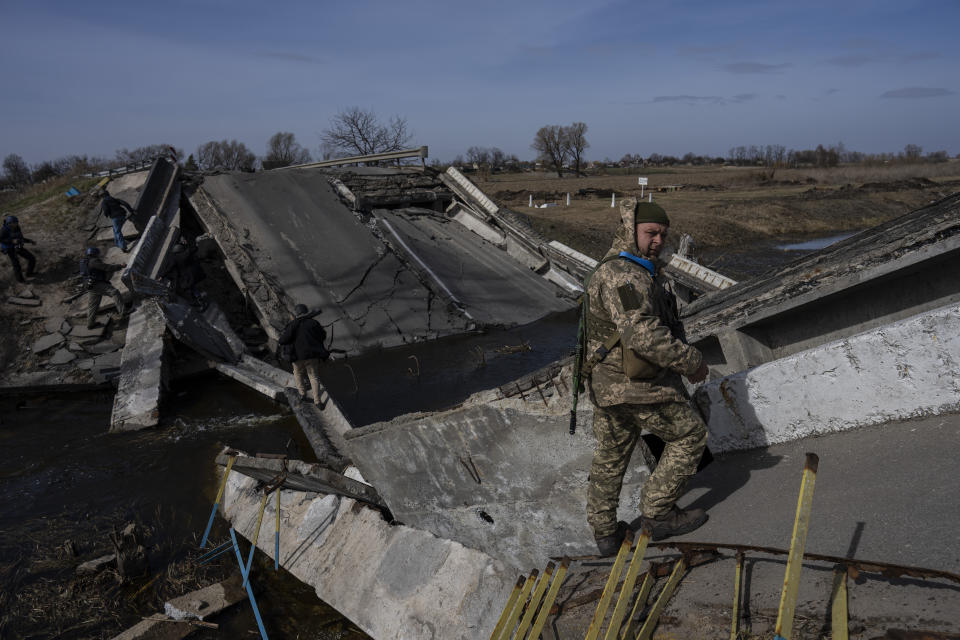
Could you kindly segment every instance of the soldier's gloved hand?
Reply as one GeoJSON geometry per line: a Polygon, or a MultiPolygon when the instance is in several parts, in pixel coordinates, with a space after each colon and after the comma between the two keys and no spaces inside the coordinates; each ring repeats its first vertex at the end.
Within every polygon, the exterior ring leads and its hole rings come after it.
{"type": "Polygon", "coordinates": [[[687,376],[688,381],[693,384],[695,384],[705,380],[709,372],[708,368],[705,362],[701,362],[700,366],[694,373],[687,376]]]}

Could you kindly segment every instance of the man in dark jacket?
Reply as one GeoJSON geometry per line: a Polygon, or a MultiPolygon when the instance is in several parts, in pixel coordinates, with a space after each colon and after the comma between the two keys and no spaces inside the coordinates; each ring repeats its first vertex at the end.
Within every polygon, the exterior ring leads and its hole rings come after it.
{"type": "Polygon", "coordinates": [[[109,296],[114,300],[119,317],[125,314],[125,303],[119,291],[109,283],[110,274],[123,268],[119,265],[110,265],[103,262],[100,258],[100,250],[95,247],[88,247],[85,252],[85,257],[82,262],[82,270],[85,277],[88,295],[87,328],[92,329],[97,326],[96,317],[103,294],[109,296]]]}
{"type": "Polygon", "coordinates": [[[320,404],[319,364],[321,360],[328,360],[329,352],[325,346],[326,334],[324,328],[312,317],[320,313],[320,310],[310,312],[304,304],[298,304],[295,308],[295,317],[284,329],[279,339],[279,345],[292,346],[291,359],[296,386],[302,398],[306,397],[306,379],[308,376],[312,391],[313,403],[320,404]]]}
{"type": "Polygon", "coordinates": [[[23,244],[36,244],[33,240],[24,237],[19,225],[18,217],[9,214],[4,220],[0,233],[0,252],[9,257],[13,268],[15,279],[22,284],[25,280],[18,257],[22,257],[27,261],[26,276],[33,276],[36,260],[32,253],[24,248],[23,244]]]}
{"type": "Polygon", "coordinates": [[[100,213],[105,216],[111,219],[113,228],[115,243],[125,253],[129,251],[122,230],[123,225],[127,218],[127,211],[133,216],[134,210],[126,201],[111,196],[105,188],[103,194],[103,198],[100,205],[100,213]]]}

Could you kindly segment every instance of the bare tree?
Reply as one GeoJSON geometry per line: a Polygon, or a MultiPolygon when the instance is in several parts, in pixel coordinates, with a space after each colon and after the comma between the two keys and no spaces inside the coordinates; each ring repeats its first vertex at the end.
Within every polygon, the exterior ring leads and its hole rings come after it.
{"type": "Polygon", "coordinates": [[[395,115],[386,123],[381,122],[374,112],[354,106],[341,111],[330,120],[330,126],[321,133],[321,142],[335,150],[344,152],[348,155],[367,155],[401,150],[407,148],[412,137],[409,131],[406,119],[395,115]]]}
{"type": "Polygon", "coordinates": [[[223,141],[211,141],[199,146],[196,153],[196,162],[201,170],[243,170],[248,171],[253,170],[257,157],[241,142],[235,140],[223,141]]]}
{"type": "Polygon", "coordinates": [[[573,162],[575,172],[579,177],[582,173],[583,156],[585,149],[589,148],[590,144],[586,139],[586,134],[588,127],[585,122],[575,122],[566,128],[566,140],[568,147],[569,155],[573,162]]]}
{"type": "Polygon", "coordinates": [[[569,152],[569,147],[567,141],[566,128],[559,125],[547,125],[539,129],[531,146],[538,154],[539,160],[556,171],[560,178],[563,174],[563,168],[569,152]]]}
{"type": "Polygon", "coordinates": [[[905,159],[910,161],[919,160],[922,154],[922,148],[920,145],[912,144],[908,144],[904,147],[903,156],[905,159]]]}
{"type": "Polygon", "coordinates": [[[8,154],[3,161],[3,167],[6,178],[10,183],[16,187],[23,186],[30,183],[31,177],[31,173],[30,169],[22,157],[17,154],[8,154]]]}
{"type": "Polygon", "coordinates": [[[490,150],[484,147],[472,146],[466,151],[466,158],[467,162],[477,165],[478,168],[484,165],[489,164],[490,160],[490,150]]]}
{"type": "Polygon", "coordinates": [[[262,160],[263,168],[269,169],[311,162],[311,156],[308,150],[300,145],[295,139],[294,134],[289,132],[278,132],[269,139],[267,153],[262,160]]]}

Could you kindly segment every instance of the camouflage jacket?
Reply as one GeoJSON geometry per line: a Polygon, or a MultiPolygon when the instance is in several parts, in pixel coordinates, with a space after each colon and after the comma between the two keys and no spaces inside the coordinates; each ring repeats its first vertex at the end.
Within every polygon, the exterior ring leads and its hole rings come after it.
{"type": "MultiPolygon", "coordinates": [[[[699,351],[686,343],[676,304],[676,300],[669,283],[658,268],[655,277],[644,267],[629,260],[615,257],[602,263],[590,278],[587,289],[591,311],[587,321],[587,354],[593,354],[614,328],[621,334],[621,342],[593,369],[589,383],[593,401],[600,406],[623,404],[652,404],[674,401],[685,401],[688,397],[679,375],[693,374],[700,366],[702,357],[699,351]],[[625,373],[623,351],[631,348],[634,362],[642,364],[642,373],[632,378],[625,373]]],[[[632,198],[621,201],[622,225],[607,256],[616,256],[623,250],[637,256],[632,198]]]]}

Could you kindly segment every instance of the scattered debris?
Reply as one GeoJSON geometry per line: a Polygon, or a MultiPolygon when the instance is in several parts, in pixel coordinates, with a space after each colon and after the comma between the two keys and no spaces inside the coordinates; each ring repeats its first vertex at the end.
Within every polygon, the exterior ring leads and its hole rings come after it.
{"type": "Polygon", "coordinates": [[[63,335],[59,333],[52,333],[42,337],[35,341],[31,348],[32,352],[36,354],[41,353],[63,343],[65,339],[63,335]]]}
{"type": "Polygon", "coordinates": [[[22,306],[29,306],[34,307],[41,306],[41,301],[37,299],[25,298],[12,296],[7,298],[7,303],[22,306]]]}
{"type": "Polygon", "coordinates": [[[69,363],[77,358],[76,354],[66,349],[62,348],[55,352],[49,361],[49,365],[60,365],[69,363]]]}
{"type": "Polygon", "coordinates": [[[76,570],[78,575],[92,575],[97,573],[110,566],[115,564],[116,560],[116,554],[108,554],[83,563],[78,566],[76,570]]]}

